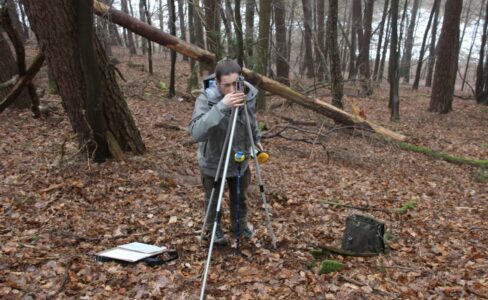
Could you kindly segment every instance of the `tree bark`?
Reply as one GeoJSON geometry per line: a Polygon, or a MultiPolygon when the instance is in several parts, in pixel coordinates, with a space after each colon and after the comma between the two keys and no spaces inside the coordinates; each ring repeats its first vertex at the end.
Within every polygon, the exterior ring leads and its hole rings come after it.
{"type": "Polygon", "coordinates": [[[241,0],[235,0],[234,4],[235,4],[234,12],[235,26],[237,45],[237,61],[240,66],[243,66],[244,62],[244,41],[242,24],[241,11],[241,0]]]}
{"type": "Polygon", "coordinates": [[[285,16],[286,12],[285,7],[285,0],[274,0],[273,3],[274,8],[276,45],[276,69],[277,81],[289,86],[289,64],[286,58],[287,54],[287,46],[286,35],[287,33],[285,21],[285,16]]]}
{"type": "MultiPolygon", "coordinates": [[[[98,147],[94,144],[94,138],[92,129],[96,125],[89,123],[91,119],[86,116],[87,104],[87,90],[88,84],[85,80],[80,51],[81,44],[78,22],[80,14],[76,6],[78,1],[49,0],[24,0],[26,11],[33,30],[38,38],[39,44],[45,55],[50,69],[58,84],[62,102],[74,131],[77,135],[80,147],[82,147],[90,153],[98,147]]],[[[145,148],[140,135],[116,81],[114,72],[99,44],[96,43],[96,65],[100,74],[103,98],[102,106],[103,118],[107,126],[104,136],[111,149],[116,148],[115,143],[123,150],[139,154],[144,152],[145,148]]]]}
{"type": "MultiPolygon", "coordinates": [[[[186,35],[186,29],[184,13],[184,0],[178,0],[178,11],[180,27],[180,36],[183,41],[185,41],[187,40],[186,35]]],[[[190,59],[186,56],[183,56],[183,61],[187,61],[190,59]]]]}
{"type": "MultiPolygon", "coordinates": [[[[173,48],[171,51],[171,62],[170,77],[170,81],[168,95],[169,97],[173,97],[176,93],[175,86],[175,81],[176,81],[175,77],[176,69],[175,71],[176,65],[176,52],[173,48]]],[[[169,22],[170,34],[174,36],[176,36],[176,18],[175,5],[174,0],[168,0],[169,16],[170,14],[169,22]]]]}
{"type": "MultiPolygon", "coordinates": [[[[206,34],[207,40],[207,50],[215,54],[218,62],[222,57],[222,50],[220,32],[220,1],[216,0],[204,0],[205,18],[206,28],[207,30],[206,34]]],[[[215,65],[213,65],[209,71],[213,72],[215,65]]]]}
{"type": "Polygon", "coordinates": [[[418,90],[420,79],[421,72],[424,58],[425,52],[426,43],[430,27],[431,27],[432,21],[434,16],[440,5],[440,0],[434,0],[433,6],[430,14],[426,29],[425,30],[419,55],[414,82],[412,88],[414,90],[418,90]]]}
{"type": "Polygon", "coordinates": [[[399,93],[399,66],[398,33],[398,12],[399,0],[392,0],[391,9],[391,40],[390,47],[389,70],[390,92],[389,102],[390,104],[390,109],[391,113],[390,118],[393,121],[399,121],[400,118],[399,113],[399,106],[400,102],[399,93]]]}
{"type": "Polygon", "coordinates": [[[303,71],[307,76],[309,78],[313,78],[315,74],[314,65],[312,45],[312,19],[313,21],[312,12],[312,5],[311,0],[302,0],[302,5],[304,17],[304,36],[305,50],[305,54],[303,58],[303,62],[304,66],[303,71]]]}
{"type": "MultiPolygon", "coordinates": [[[[258,61],[256,68],[256,72],[266,76],[267,69],[268,63],[268,53],[270,25],[271,2],[266,0],[260,0],[259,3],[260,10],[259,15],[259,35],[257,51],[258,53],[257,57],[258,61]]],[[[265,94],[263,91],[259,91],[257,101],[257,110],[264,110],[266,107],[266,103],[265,94]]]]}
{"type": "Polygon", "coordinates": [[[29,37],[29,29],[27,25],[27,22],[25,16],[25,12],[22,4],[19,0],[18,5],[21,16],[21,23],[23,30],[22,34],[23,34],[24,39],[27,40],[29,37]]]}
{"type": "Polygon", "coordinates": [[[370,58],[369,53],[370,47],[370,43],[372,31],[372,19],[374,4],[374,0],[367,0],[364,8],[363,29],[358,29],[364,32],[361,33],[362,39],[357,39],[361,42],[360,54],[358,58],[359,70],[361,77],[362,82],[361,83],[363,95],[364,94],[368,96],[373,94],[373,89],[370,80],[370,58]]]}
{"type": "Polygon", "coordinates": [[[476,76],[475,91],[475,95],[477,103],[488,104],[488,86],[486,82],[486,77],[488,77],[488,71],[486,67],[485,56],[485,50],[488,32],[488,0],[486,3],[485,15],[485,19],[482,32],[482,36],[480,50],[480,55],[477,68],[476,76]]]}
{"type": "Polygon", "coordinates": [[[408,29],[405,44],[404,54],[403,56],[401,70],[401,77],[403,77],[405,82],[409,84],[410,76],[410,67],[411,63],[412,53],[414,38],[414,32],[416,23],[416,19],[418,12],[420,0],[414,0],[412,9],[411,14],[411,18],[408,29]]]}
{"type": "Polygon", "coordinates": [[[329,0],[329,7],[327,27],[327,46],[329,50],[329,56],[330,74],[331,82],[332,100],[332,104],[337,107],[342,109],[343,105],[342,103],[343,91],[343,79],[341,71],[341,66],[339,50],[337,39],[338,8],[338,0],[329,0]]]}
{"type": "Polygon", "coordinates": [[[431,99],[428,111],[444,114],[452,111],[452,102],[453,98],[455,77],[456,77],[459,41],[459,31],[460,19],[462,8],[462,0],[447,0],[444,13],[444,19],[439,40],[437,54],[438,56],[436,64],[432,90],[431,99]]]}
{"type": "Polygon", "coordinates": [[[316,21],[315,19],[316,27],[316,38],[313,40],[316,40],[315,45],[315,61],[318,66],[314,69],[317,69],[317,78],[321,81],[326,79],[326,75],[325,70],[326,72],[326,65],[325,67],[327,56],[327,49],[325,43],[325,30],[324,26],[325,16],[325,0],[316,0],[316,21]]]}
{"type": "MultiPolygon", "coordinates": [[[[189,38],[191,44],[196,44],[197,40],[195,35],[195,23],[194,19],[195,17],[194,6],[193,1],[188,1],[188,16],[189,38]]],[[[198,87],[198,67],[194,58],[190,58],[190,64],[191,74],[188,79],[187,92],[189,95],[193,89],[198,87]]]]}
{"type": "Polygon", "coordinates": [[[254,22],[255,0],[245,0],[246,2],[245,20],[246,24],[245,35],[246,59],[246,65],[251,67],[254,65],[252,61],[254,44],[254,22]]]}
{"type": "MultiPolygon", "coordinates": [[[[146,23],[146,15],[144,9],[144,0],[139,0],[139,20],[140,18],[141,22],[146,23]]],[[[142,54],[144,55],[146,54],[148,45],[147,46],[148,41],[146,39],[142,38],[142,54]]]]}
{"type": "Polygon", "coordinates": [[[432,23],[431,41],[429,51],[429,57],[427,73],[425,81],[425,86],[427,87],[431,87],[432,85],[432,80],[436,58],[436,42],[437,36],[438,20],[440,8],[440,3],[436,8],[436,10],[434,16],[433,25],[432,23]]]}
{"type": "MultiPolygon", "coordinates": [[[[152,45],[150,40],[147,40],[147,50],[148,68],[149,74],[153,75],[153,69],[152,50],[152,45]]],[[[149,10],[147,1],[145,0],[141,0],[141,1],[143,4],[143,12],[144,10],[145,19],[147,22],[150,27],[151,25],[151,18],[149,14],[149,10]]]]}

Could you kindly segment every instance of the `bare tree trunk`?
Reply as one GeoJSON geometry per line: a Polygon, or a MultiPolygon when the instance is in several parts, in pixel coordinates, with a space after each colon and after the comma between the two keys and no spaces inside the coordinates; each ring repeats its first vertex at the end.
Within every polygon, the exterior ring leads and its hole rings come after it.
{"type": "MultiPolygon", "coordinates": [[[[216,0],[204,0],[205,6],[205,21],[207,28],[206,36],[207,38],[207,50],[208,50],[216,55],[218,62],[222,57],[222,50],[220,34],[220,1],[216,0]]],[[[212,72],[215,66],[212,66],[212,70],[208,70],[212,72]]]]}
{"type": "Polygon", "coordinates": [[[245,0],[246,2],[245,20],[246,24],[245,35],[246,60],[246,65],[251,68],[254,63],[252,62],[254,43],[254,22],[255,0],[245,0]]]}
{"type": "MultiPolygon", "coordinates": [[[[127,39],[129,50],[131,55],[137,55],[137,53],[133,37],[132,32],[129,30],[127,30],[127,39]]],[[[127,0],[121,0],[121,5],[122,11],[128,15],[129,15],[129,12],[127,4],[127,0]]]]}
{"type": "Polygon", "coordinates": [[[235,26],[237,45],[237,61],[240,66],[243,66],[244,62],[244,41],[242,24],[241,11],[241,0],[235,0],[234,4],[235,6],[234,10],[235,26]]]}
{"type": "Polygon", "coordinates": [[[13,26],[15,30],[20,36],[22,40],[23,44],[26,40],[26,36],[23,33],[23,27],[20,21],[17,11],[17,7],[14,1],[15,0],[6,0],[6,6],[8,9],[8,13],[10,17],[13,26]]]}
{"type": "MultiPolygon", "coordinates": [[[[472,34],[472,39],[469,51],[465,68],[463,78],[461,89],[461,91],[463,91],[465,85],[469,67],[470,62],[473,48],[475,43],[479,27],[481,21],[482,15],[483,10],[480,10],[473,35],[472,34]]],[[[483,0],[481,4],[481,7],[483,7],[485,1],[483,0]]]]}
{"type": "MultiPolygon", "coordinates": [[[[184,13],[184,0],[178,0],[178,11],[180,27],[180,38],[185,41],[187,40],[186,35],[186,29],[184,13]]],[[[183,61],[187,61],[190,59],[186,56],[183,56],[183,61]]]]}
{"type": "MultiPolygon", "coordinates": [[[[153,70],[152,51],[152,45],[151,41],[148,40],[147,43],[148,49],[147,47],[148,59],[148,66],[149,74],[153,75],[153,70]]],[[[148,25],[152,26],[151,22],[151,18],[149,14],[148,4],[147,4],[146,0],[141,0],[143,3],[144,8],[145,18],[147,21],[148,25]]]]}
{"type": "MultiPolygon", "coordinates": [[[[176,52],[175,50],[171,50],[171,62],[170,77],[170,81],[168,95],[169,97],[173,97],[176,93],[175,88],[175,78],[176,56],[176,52]]],[[[175,5],[174,0],[168,0],[169,17],[169,22],[170,34],[174,36],[176,36],[176,18],[175,5]]]]}
{"type": "Polygon", "coordinates": [[[351,37],[351,41],[349,73],[349,79],[355,79],[357,74],[358,67],[359,61],[356,61],[356,39],[357,41],[358,48],[360,48],[360,44],[362,40],[362,30],[361,26],[362,20],[361,4],[361,0],[352,0],[352,18],[351,37]]]}
{"type": "Polygon", "coordinates": [[[332,104],[337,107],[342,109],[343,105],[342,103],[343,91],[343,79],[341,71],[341,65],[338,45],[337,42],[337,34],[338,12],[338,0],[329,0],[329,8],[327,26],[327,46],[329,49],[329,56],[330,74],[331,82],[332,100],[332,104]]]}
{"type": "Polygon", "coordinates": [[[401,77],[403,77],[405,82],[409,84],[410,74],[410,69],[414,39],[414,32],[416,23],[416,19],[418,12],[420,0],[414,0],[411,14],[411,18],[407,33],[404,52],[400,74],[401,77]]]}
{"type": "Polygon", "coordinates": [[[396,122],[400,120],[399,109],[400,102],[399,93],[399,64],[398,29],[398,12],[399,0],[392,0],[391,7],[391,42],[390,47],[389,70],[390,92],[389,102],[391,114],[390,117],[391,120],[396,122]]]}
{"type": "Polygon", "coordinates": [[[459,31],[460,19],[462,8],[462,0],[447,0],[445,6],[444,19],[439,40],[437,53],[438,57],[436,64],[432,90],[431,99],[429,107],[429,111],[444,114],[452,111],[452,103],[454,91],[454,84],[455,80],[458,55],[459,39],[459,31]]]}
{"type": "Polygon", "coordinates": [[[369,58],[370,43],[372,31],[372,19],[374,4],[374,0],[367,0],[364,8],[363,29],[359,29],[362,31],[364,29],[360,43],[361,43],[360,54],[358,58],[359,67],[359,71],[361,76],[362,82],[361,81],[362,92],[366,95],[370,96],[373,92],[372,86],[370,80],[370,56],[369,58]]]}
{"type": "Polygon", "coordinates": [[[485,50],[488,32],[488,0],[486,4],[485,15],[485,20],[482,33],[482,37],[480,49],[480,56],[477,68],[475,88],[475,94],[477,103],[488,104],[488,85],[487,81],[488,75],[488,69],[486,65],[487,61],[483,61],[486,59],[485,54],[485,50]]]}
{"type": "Polygon", "coordinates": [[[225,53],[221,56],[226,57],[235,57],[234,50],[235,52],[235,48],[230,46],[233,41],[232,19],[228,17],[233,17],[231,16],[233,15],[229,14],[230,6],[230,0],[225,0],[223,4],[225,8],[221,5],[220,10],[220,14],[225,31],[225,53]]]}
{"type": "Polygon", "coordinates": [[[373,74],[373,78],[378,81],[378,74],[381,57],[381,52],[383,39],[383,35],[386,21],[386,19],[388,16],[388,12],[389,0],[385,0],[384,3],[383,11],[382,15],[380,28],[377,47],[376,52],[375,62],[373,74]]]}
{"type": "MultiPolygon", "coordinates": [[[[268,51],[269,41],[270,23],[271,5],[271,1],[265,0],[260,0],[259,3],[260,10],[259,15],[259,30],[258,49],[257,47],[258,55],[258,63],[256,69],[257,72],[263,75],[266,75],[267,68],[268,62],[268,51]]],[[[257,102],[257,110],[263,110],[266,108],[266,104],[265,93],[260,90],[258,95],[257,102]]]]}
{"type": "Polygon", "coordinates": [[[316,48],[315,55],[315,61],[318,65],[317,72],[317,77],[319,80],[323,80],[327,77],[324,77],[326,69],[324,58],[325,60],[327,56],[327,51],[325,45],[325,30],[324,26],[325,16],[325,0],[316,0],[316,18],[315,22],[316,26],[316,37],[315,50],[316,48]],[[323,59],[322,55],[325,56],[323,59]]]}
{"type": "Polygon", "coordinates": [[[388,18],[385,42],[383,46],[382,56],[381,60],[378,74],[377,79],[377,81],[382,82],[383,78],[384,70],[385,66],[386,56],[390,41],[391,33],[391,8],[390,11],[388,18]]]}
{"type": "Polygon", "coordinates": [[[347,28],[345,32],[343,26],[339,22],[340,29],[341,27],[342,37],[341,41],[342,45],[341,61],[342,65],[342,72],[345,73],[347,69],[347,54],[348,54],[347,50],[350,49],[351,45],[350,41],[348,39],[350,33],[352,16],[350,9],[348,11],[349,4],[349,0],[345,1],[344,9],[344,13],[343,18],[344,24],[347,24],[347,28]],[[345,21],[348,19],[348,22],[345,21]]]}
{"type": "MultiPolygon", "coordinates": [[[[144,7],[145,0],[139,0],[139,17],[142,22],[146,23],[146,16],[145,12],[144,7]]],[[[148,42],[146,39],[142,38],[142,54],[145,55],[148,49],[148,42]]]]}
{"type": "MultiPolygon", "coordinates": [[[[199,3],[200,0],[191,0],[191,2],[193,6],[193,18],[195,31],[195,35],[196,45],[202,49],[206,49],[205,47],[204,34],[203,13],[199,3]]],[[[200,74],[201,75],[203,75],[203,70],[205,69],[200,66],[199,68],[200,74]]]]}
{"type": "Polygon", "coordinates": [[[289,85],[289,64],[286,58],[287,52],[286,33],[287,33],[285,21],[285,0],[273,0],[274,12],[275,21],[276,41],[276,69],[277,81],[278,81],[284,84],[289,85]]]}
{"type": "Polygon", "coordinates": [[[422,44],[420,50],[416,71],[414,82],[412,88],[414,90],[418,90],[421,74],[422,67],[426,48],[426,43],[430,27],[431,27],[432,21],[434,16],[440,5],[440,0],[434,0],[433,6],[430,15],[424,34],[422,44]]]}
{"type": "Polygon", "coordinates": [[[312,5],[311,0],[302,0],[302,4],[304,17],[304,27],[305,31],[304,33],[305,53],[303,63],[304,61],[304,70],[303,70],[306,74],[308,78],[313,78],[315,74],[314,65],[312,45],[312,22],[313,18],[312,11],[312,5]]]}
{"type": "MultiPolygon", "coordinates": [[[[295,13],[296,3],[299,0],[292,0],[292,4],[290,18],[288,28],[288,40],[286,49],[287,51],[286,55],[287,61],[287,62],[291,62],[291,56],[292,38],[293,26],[295,13]]],[[[291,64],[289,63],[288,63],[289,65],[291,64]]]]}
{"type": "MultiPolygon", "coordinates": [[[[194,9],[194,5],[192,0],[188,1],[188,12],[187,10],[188,16],[189,37],[191,45],[192,44],[196,44],[197,39],[196,38],[194,20],[195,16],[194,9]]],[[[190,58],[190,64],[191,74],[188,80],[187,91],[190,95],[193,89],[198,87],[198,65],[196,64],[196,60],[192,58],[190,58]]]]}
{"type": "Polygon", "coordinates": [[[43,0],[25,0],[24,3],[29,20],[33,30],[38,38],[39,44],[45,55],[50,69],[58,84],[61,97],[70,122],[78,138],[80,146],[85,148],[90,154],[94,149],[98,152],[96,157],[97,161],[102,161],[111,154],[116,156],[116,149],[120,149],[138,154],[144,153],[145,149],[142,139],[116,81],[114,72],[99,44],[95,43],[96,55],[94,64],[88,64],[81,51],[87,47],[95,47],[89,44],[93,39],[87,41],[82,30],[91,28],[93,23],[92,12],[81,9],[77,4],[92,7],[91,1],[87,3],[83,1],[43,0]],[[99,122],[95,116],[86,114],[98,110],[97,114],[106,125],[106,132],[94,132],[95,128],[99,128],[100,124],[90,122],[99,122]],[[89,65],[95,65],[100,78],[99,82],[90,77],[89,65]],[[98,150],[102,145],[94,144],[97,139],[108,145],[109,154],[98,150]],[[98,88],[92,84],[100,85],[98,93],[88,94],[88,89],[92,90],[98,88]],[[78,25],[87,23],[87,17],[90,22],[87,27],[78,25]],[[102,134],[97,137],[93,134],[102,134]],[[89,95],[93,99],[88,99],[89,95]]]}
{"type": "Polygon", "coordinates": [[[436,44],[438,21],[439,14],[440,8],[440,3],[436,8],[436,10],[434,16],[433,24],[432,25],[431,40],[429,52],[429,59],[427,73],[425,82],[425,86],[430,88],[432,84],[432,80],[436,58],[436,44]]]}

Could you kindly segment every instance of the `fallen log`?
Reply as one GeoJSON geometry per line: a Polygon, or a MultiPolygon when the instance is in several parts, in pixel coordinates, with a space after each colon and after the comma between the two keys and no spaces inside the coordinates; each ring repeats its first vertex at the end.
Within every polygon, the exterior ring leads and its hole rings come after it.
{"type": "Polygon", "coordinates": [[[28,85],[32,80],[42,66],[45,58],[42,53],[38,53],[36,57],[23,76],[19,78],[8,94],[7,94],[2,102],[0,102],[0,113],[4,111],[10,104],[12,104],[17,97],[22,91],[24,87],[28,85]]]}
{"type": "MultiPolygon", "coordinates": [[[[262,75],[243,67],[243,74],[247,80],[261,89],[280,96],[304,107],[324,115],[346,125],[353,125],[366,130],[372,131],[389,139],[400,141],[406,140],[406,136],[400,134],[368,121],[350,114],[328,103],[317,99],[313,99],[294,90],[287,86],[262,75]]],[[[94,12],[98,15],[152,41],[167,47],[180,53],[205,63],[211,63],[215,62],[215,55],[192,44],[186,42],[174,36],[161,31],[158,29],[96,0],[94,0],[94,12]]]]}

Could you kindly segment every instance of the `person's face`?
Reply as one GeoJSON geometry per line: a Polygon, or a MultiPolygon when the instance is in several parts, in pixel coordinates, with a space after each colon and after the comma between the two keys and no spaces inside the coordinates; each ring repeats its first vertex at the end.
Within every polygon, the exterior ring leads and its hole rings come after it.
{"type": "Polygon", "coordinates": [[[226,95],[235,92],[236,86],[236,81],[239,76],[237,73],[232,73],[228,75],[223,75],[220,77],[220,81],[218,81],[218,85],[220,92],[224,95],[226,95]]]}

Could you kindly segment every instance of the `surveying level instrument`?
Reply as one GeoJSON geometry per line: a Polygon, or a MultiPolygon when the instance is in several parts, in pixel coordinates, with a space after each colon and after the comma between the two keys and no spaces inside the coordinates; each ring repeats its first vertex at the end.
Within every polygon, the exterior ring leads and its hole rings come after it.
{"type": "MultiPolygon", "coordinates": [[[[240,110],[244,110],[248,135],[251,146],[251,153],[256,153],[258,159],[254,159],[257,179],[264,208],[267,222],[267,229],[272,241],[272,247],[276,250],[276,238],[272,226],[263,183],[260,172],[260,161],[259,155],[264,163],[268,159],[269,155],[262,150],[260,155],[255,146],[247,105],[242,107],[236,107],[232,109],[231,115],[225,138],[214,181],[201,232],[200,240],[203,240],[209,214],[211,208],[214,195],[217,186],[222,165],[225,155],[225,161],[222,174],[222,179],[217,200],[216,211],[214,222],[211,233],[211,237],[207,259],[205,266],[203,279],[200,296],[201,300],[205,299],[205,291],[211,258],[222,201],[225,187],[225,183],[232,150],[237,120],[240,110]]],[[[245,152],[239,151],[234,154],[234,161],[239,160],[238,167],[238,178],[237,199],[239,204],[240,192],[240,164],[245,161],[246,157],[245,152]]],[[[238,84],[242,76],[240,76],[236,82],[236,92],[239,86],[238,84]]],[[[238,233],[237,238],[239,242],[240,226],[238,220],[238,233]]],[[[244,87],[243,77],[242,79],[242,91],[244,87]]],[[[239,205],[237,211],[239,215],[239,205]]],[[[240,245],[238,243],[238,252],[240,245]]]]}

